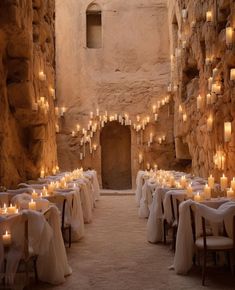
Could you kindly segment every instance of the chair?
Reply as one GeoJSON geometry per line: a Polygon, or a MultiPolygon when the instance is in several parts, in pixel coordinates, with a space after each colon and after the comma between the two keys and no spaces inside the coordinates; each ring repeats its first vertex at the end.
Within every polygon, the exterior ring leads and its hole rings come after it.
{"type": "MultiPolygon", "coordinates": [[[[51,196],[47,198],[50,202],[54,203],[61,211],[61,228],[62,234],[65,241],[65,234],[67,230],[69,234],[69,248],[71,247],[72,237],[72,232],[71,223],[66,222],[65,219],[65,213],[67,202],[67,200],[65,196],[60,194],[56,194],[56,195],[51,196]]],[[[73,198],[72,200],[72,207],[73,205],[73,198]]]]}
{"type": "MultiPolygon", "coordinates": [[[[173,222],[169,224],[165,218],[163,221],[163,230],[164,244],[166,244],[166,239],[167,231],[170,229],[172,229],[172,249],[175,250],[176,240],[177,231],[178,227],[179,213],[179,206],[182,201],[180,201],[177,197],[176,195],[175,199],[176,197],[176,211],[175,213],[173,199],[173,195],[170,195],[171,210],[172,214],[173,222]]],[[[162,202],[162,210],[164,214],[164,207],[162,202]]]]}
{"type": "Polygon", "coordinates": [[[202,279],[202,284],[204,287],[205,283],[206,270],[207,262],[207,256],[208,252],[217,253],[215,252],[220,252],[222,251],[227,253],[228,255],[228,260],[231,270],[232,274],[234,274],[234,271],[233,266],[234,268],[233,262],[235,250],[235,214],[233,217],[233,238],[229,238],[226,233],[225,226],[223,220],[223,234],[222,236],[218,236],[208,235],[206,225],[206,221],[204,217],[202,217],[202,236],[196,239],[195,242],[196,250],[200,253],[198,254],[203,253],[202,279]],[[231,255],[232,257],[232,262],[231,259],[231,255]]]}
{"type": "MultiPolygon", "coordinates": [[[[21,219],[20,222],[22,223],[23,227],[23,234],[24,232],[23,238],[24,236],[23,245],[22,244],[23,248],[22,256],[19,262],[18,269],[20,266],[20,264],[24,264],[24,268],[26,276],[27,286],[29,283],[29,265],[32,260],[33,264],[33,265],[35,277],[35,281],[38,281],[38,277],[36,265],[37,257],[31,250],[30,252],[29,240],[28,221],[28,219],[27,214],[21,214],[23,215],[19,215],[13,218],[12,221],[21,219]]],[[[8,250],[9,249],[5,248],[4,253],[4,273],[6,273],[7,256],[6,253],[8,250]]],[[[5,276],[3,280],[5,286],[6,283],[5,278],[5,276]]]]}

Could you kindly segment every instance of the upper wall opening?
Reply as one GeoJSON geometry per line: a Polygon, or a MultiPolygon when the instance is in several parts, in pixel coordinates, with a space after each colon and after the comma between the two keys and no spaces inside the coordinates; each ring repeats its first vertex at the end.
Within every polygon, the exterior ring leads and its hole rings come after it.
{"type": "Polygon", "coordinates": [[[86,11],[86,36],[87,34],[86,40],[86,44],[87,48],[101,48],[102,46],[102,13],[101,8],[98,4],[94,3],[91,3],[88,7],[86,11]]]}

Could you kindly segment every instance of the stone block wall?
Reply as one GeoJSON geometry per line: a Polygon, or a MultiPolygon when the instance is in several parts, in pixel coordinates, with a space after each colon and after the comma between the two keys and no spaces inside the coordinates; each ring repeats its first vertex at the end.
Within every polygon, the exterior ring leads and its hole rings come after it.
{"type": "Polygon", "coordinates": [[[44,0],[13,0],[15,1],[1,0],[0,5],[0,121],[0,184],[6,186],[13,186],[24,180],[38,177],[42,168],[46,171],[50,172],[57,163],[56,141],[55,134],[54,95],[55,80],[54,70],[55,66],[54,53],[55,55],[54,42],[54,21],[55,5],[54,0],[42,1],[44,0]]]}
{"type": "Polygon", "coordinates": [[[232,0],[210,0],[206,1],[198,0],[180,0],[174,1],[168,0],[170,37],[171,47],[171,81],[175,104],[175,122],[174,134],[176,139],[180,140],[182,145],[188,147],[190,155],[192,156],[192,169],[194,174],[206,177],[210,173],[216,174],[217,178],[224,172],[230,177],[235,176],[235,85],[234,81],[230,81],[230,69],[235,67],[235,44],[233,39],[230,48],[226,43],[226,28],[231,26],[234,32],[235,26],[235,2],[232,0]],[[214,162],[214,157],[219,149],[224,153],[225,161],[224,168],[218,168],[214,162]],[[224,122],[231,122],[232,133],[230,141],[225,142],[224,135],[224,122]],[[212,19],[205,18],[209,10],[208,17],[212,16],[212,19]],[[218,86],[217,90],[214,85],[218,86]]]}

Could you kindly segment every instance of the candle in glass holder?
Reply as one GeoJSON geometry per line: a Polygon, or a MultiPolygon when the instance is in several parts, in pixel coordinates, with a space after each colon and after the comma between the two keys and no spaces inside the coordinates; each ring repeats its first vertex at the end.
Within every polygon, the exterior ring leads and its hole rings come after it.
{"type": "Polygon", "coordinates": [[[228,186],[228,179],[223,173],[223,175],[220,179],[220,183],[221,189],[223,192],[228,186]]]}
{"type": "Polygon", "coordinates": [[[201,197],[200,192],[197,192],[195,196],[194,194],[194,200],[198,202],[200,202],[202,199],[202,195],[201,197]]]}
{"type": "Polygon", "coordinates": [[[30,203],[29,201],[28,208],[31,210],[36,210],[36,203],[32,198],[30,203]]]}
{"type": "Polygon", "coordinates": [[[204,194],[206,199],[212,198],[211,197],[211,189],[207,183],[204,188],[204,194]]]}
{"type": "Polygon", "coordinates": [[[11,234],[7,231],[6,230],[5,234],[2,235],[2,241],[4,246],[9,246],[11,243],[11,234]]]}
{"type": "Polygon", "coordinates": [[[231,122],[225,122],[224,125],[224,141],[226,142],[230,142],[231,140],[231,133],[232,129],[231,122]]]}
{"type": "Polygon", "coordinates": [[[231,188],[230,187],[227,191],[227,197],[230,198],[234,198],[235,197],[234,190],[231,188]]]}
{"type": "Polygon", "coordinates": [[[208,178],[208,185],[210,188],[214,188],[214,184],[215,180],[213,176],[211,174],[208,178]]]}
{"type": "Polygon", "coordinates": [[[233,177],[233,179],[231,181],[231,187],[235,192],[235,177],[233,177]]]}

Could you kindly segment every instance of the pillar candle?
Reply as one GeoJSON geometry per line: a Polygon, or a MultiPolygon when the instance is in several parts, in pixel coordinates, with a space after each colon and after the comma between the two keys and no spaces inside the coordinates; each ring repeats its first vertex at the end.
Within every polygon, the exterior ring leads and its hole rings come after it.
{"type": "Polygon", "coordinates": [[[157,113],[156,112],[156,108],[157,109],[156,105],[154,105],[152,106],[153,114],[157,113]]]}
{"type": "Polygon", "coordinates": [[[83,160],[83,153],[81,151],[80,156],[80,160],[83,160]]]}
{"type": "Polygon", "coordinates": [[[7,213],[10,214],[15,214],[16,212],[16,206],[13,206],[11,203],[10,205],[7,209],[7,213]]]}
{"type": "Polygon", "coordinates": [[[96,111],[96,116],[99,117],[99,108],[97,108],[96,111]]]}
{"type": "Polygon", "coordinates": [[[211,91],[212,89],[213,78],[211,77],[209,77],[208,80],[208,90],[211,91]]]}
{"type": "Polygon", "coordinates": [[[227,188],[228,184],[228,179],[223,173],[223,175],[220,179],[220,184],[222,192],[223,191],[227,188]]]}
{"type": "Polygon", "coordinates": [[[224,141],[226,142],[230,142],[231,140],[231,133],[232,129],[231,122],[225,122],[224,125],[224,141]]]}
{"type": "Polygon", "coordinates": [[[187,195],[190,199],[193,195],[193,189],[191,184],[189,184],[187,188],[187,195]]]}
{"type": "Polygon", "coordinates": [[[154,120],[157,121],[158,121],[158,114],[156,112],[154,115],[154,120]]]}
{"type": "Polygon", "coordinates": [[[231,187],[235,192],[235,177],[233,177],[233,179],[231,181],[231,187]]]}
{"type": "Polygon", "coordinates": [[[234,31],[233,27],[227,27],[226,30],[226,42],[227,46],[229,46],[233,44],[233,39],[234,31]]]}
{"type": "Polygon", "coordinates": [[[211,105],[212,103],[212,97],[210,93],[208,93],[206,99],[206,101],[207,105],[211,105]]]}
{"type": "Polygon", "coordinates": [[[212,116],[209,116],[207,120],[207,131],[210,132],[212,131],[213,124],[213,120],[212,116]]]}
{"type": "Polygon", "coordinates": [[[215,180],[213,176],[211,174],[208,178],[208,185],[210,188],[214,188],[214,184],[215,180]]]}
{"type": "Polygon", "coordinates": [[[45,172],[43,168],[40,173],[40,178],[44,178],[45,176],[45,172]]]}
{"type": "Polygon", "coordinates": [[[187,120],[187,114],[185,112],[183,115],[183,122],[186,122],[187,120]]]}
{"type": "Polygon", "coordinates": [[[2,235],[2,241],[4,246],[9,246],[11,243],[11,234],[7,231],[6,230],[5,234],[2,235]]]}
{"type": "Polygon", "coordinates": [[[206,199],[212,198],[211,197],[211,189],[208,185],[207,183],[204,188],[204,194],[206,199]]]}
{"type": "Polygon", "coordinates": [[[153,133],[151,131],[150,136],[150,143],[154,142],[153,141],[153,133]]]}
{"type": "Polygon", "coordinates": [[[39,196],[38,195],[35,191],[34,189],[31,195],[32,197],[32,199],[35,199],[39,196]]]}
{"type": "Polygon", "coordinates": [[[235,68],[231,68],[230,71],[230,80],[233,81],[235,80],[235,68]]]}
{"type": "Polygon", "coordinates": [[[36,203],[32,198],[30,203],[29,201],[28,208],[31,210],[36,210],[36,203]]]}
{"type": "Polygon", "coordinates": [[[227,191],[227,197],[230,198],[234,198],[235,197],[234,192],[235,191],[231,188],[230,187],[227,191]]]}
{"type": "Polygon", "coordinates": [[[150,163],[147,163],[147,170],[150,170],[150,163]]]}
{"type": "Polygon", "coordinates": [[[200,110],[202,109],[202,99],[201,95],[198,95],[197,100],[197,109],[200,110]]]}
{"type": "Polygon", "coordinates": [[[212,11],[207,11],[206,14],[206,21],[208,22],[212,22],[213,18],[213,16],[212,11]]]}
{"type": "Polygon", "coordinates": [[[194,196],[194,200],[198,202],[199,202],[203,199],[202,198],[200,194],[200,192],[197,192],[196,196],[195,194],[194,196]]]}

